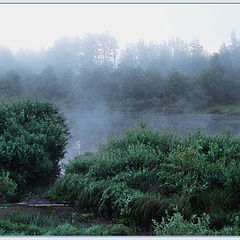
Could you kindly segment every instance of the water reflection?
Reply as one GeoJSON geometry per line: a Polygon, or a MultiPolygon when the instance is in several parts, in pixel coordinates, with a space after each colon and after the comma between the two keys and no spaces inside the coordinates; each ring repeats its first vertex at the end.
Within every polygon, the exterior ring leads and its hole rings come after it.
{"type": "Polygon", "coordinates": [[[77,154],[87,152],[92,152],[97,150],[98,144],[106,141],[108,135],[112,133],[116,134],[120,134],[124,128],[134,126],[141,120],[146,121],[151,128],[158,129],[173,128],[182,134],[186,133],[188,131],[194,131],[200,128],[209,134],[213,134],[223,132],[227,130],[234,134],[240,134],[240,116],[224,116],[209,114],[171,114],[149,113],[118,112],[107,112],[95,111],[91,113],[82,113],[78,110],[73,112],[66,112],[65,114],[73,136],[73,138],[68,145],[67,150],[68,152],[65,156],[65,162],[72,158],[77,154]]]}

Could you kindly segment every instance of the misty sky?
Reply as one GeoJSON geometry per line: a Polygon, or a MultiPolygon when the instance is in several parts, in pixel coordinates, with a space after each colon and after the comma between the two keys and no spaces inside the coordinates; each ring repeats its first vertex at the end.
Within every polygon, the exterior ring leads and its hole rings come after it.
{"type": "Polygon", "coordinates": [[[140,37],[147,41],[151,40],[160,41],[167,40],[175,36],[187,41],[198,39],[207,50],[214,51],[218,49],[224,40],[227,44],[233,29],[240,37],[240,5],[223,5],[219,4],[207,5],[201,5],[193,4],[185,5],[181,4],[169,5],[156,4],[152,5],[143,5],[139,4],[127,5],[117,5],[111,4],[103,5],[99,4],[91,5],[85,5],[81,4],[75,5],[48,4],[44,5],[26,5],[16,4],[14,5],[0,5],[0,29],[1,31],[0,44],[7,45],[10,49],[15,50],[22,48],[40,49],[51,46],[55,40],[63,36],[67,36],[71,37],[80,36],[87,32],[94,33],[108,32],[118,39],[120,47],[124,47],[126,42],[137,41],[140,37]]]}

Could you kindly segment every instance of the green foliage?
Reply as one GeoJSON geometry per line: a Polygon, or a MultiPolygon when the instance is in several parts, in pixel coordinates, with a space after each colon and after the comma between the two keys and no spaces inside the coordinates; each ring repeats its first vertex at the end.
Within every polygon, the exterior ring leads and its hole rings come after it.
{"type": "Polygon", "coordinates": [[[239,79],[240,73],[239,69],[240,49],[239,39],[235,36],[227,46],[224,42],[219,51],[212,54],[206,52],[199,41],[186,42],[177,37],[161,43],[153,43],[147,44],[142,40],[136,43],[129,44],[122,52],[121,56],[117,56],[118,42],[112,35],[104,34],[87,34],[80,39],[63,38],[56,41],[52,48],[44,53],[35,54],[23,51],[16,56],[9,51],[0,49],[0,61],[2,67],[0,71],[0,95],[9,98],[28,94],[49,100],[53,100],[60,104],[68,107],[81,105],[81,108],[90,109],[103,100],[109,107],[118,109],[139,111],[153,109],[159,111],[181,112],[186,110],[186,106],[198,111],[221,104],[239,104],[239,79]],[[81,73],[81,81],[79,81],[79,69],[81,73]],[[115,65],[117,58],[119,64],[115,65]]]}
{"type": "Polygon", "coordinates": [[[127,235],[125,236],[134,235],[132,230],[128,227],[122,224],[116,224],[112,226],[109,231],[108,235],[113,236],[122,236],[127,235]]]}
{"type": "Polygon", "coordinates": [[[79,220],[86,221],[87,222],[93,219],[94,215],[93,213],[84,213],[86,214],[81,214],[78,219],[79,220]]]}
{"type": "Polygon", "coordinates": [[[153,221],[153,229],[155,235],[164,236],[168,235],[173,236],[182,236],[180,235],[191,236],[196,235],[201,236],[205,235],[206,236],[240,236],[239,217],[233,214],[226,214],[231,218],[230,225],[226,225],[220,230],[211,229],[211,225],[212,220],[209,215],[204,213],[202,216],[198,217],[194,215],[187,221],[180,212],[176,211],[172,216],[167,215],[167,217],[162,218],[161,224],[154,220],[153,221]]]}
{"type": "Polygon", "coordinates": [[[214,231],[210,230],[210,220],[209,216],[205,214],[204,213],[202,217],[196,217],[196,215],[192,216],[192,217],[189,221],[185,220],[183,216],[179,212],[175,212],[172,217],[168,216],[166,218],[162,218],[162,220],[160,224],[153,220],[153,224],[154,232],[155,235],[161,235],[165,236],[168,235],[172,236],[197,235],[201,236],[204,235],[213,235],[214,231]]]}
{"type": "Polygon", "coordinates": [[[64,173],[69,174],[69,173],[73,174],[75,173],[77,174],[81,174],[79,173],[86,174],[88,172],[90,167],[95,161],[94,155],[88,154],[90,155],[85,154],[80,157],[78,156],[71,160],[71,164],[70,165],[66,165],[66,172],[64,173]]]}
{"type": "Polygon", "coordinates": [[[16,193],[17,184],[10,178],[9,177],[9,172],[7,172],[3,170],[0,174],[0,202],[3,202],[11,200],[15,195],[16,193]]]}
{"type": "Polygon", "coordinates": [[[76,223],[75,225],[70,223],[64,218],[60,218],[54,215],[47,215],[41,214],[35,210],[30,212],[23,212],[9,213],[4,219],[0,219],[0,235],[30,235],[61,236],[73,236],[100,235],[104,236],[115,235],[132,235],[133,233],[130,228],[121,224],[107,225],[96,225],[86,226],[82,224],[80,228],[76,223]]]}
{"type": "Polygon", "coordinates": [[[167,209],[171,217],[173,206],[177,206],[185,221],[190,221],[191,217],[195,215],[199,217],[206,213],[211,219],[210,228],[219,230],[227,225],[232,226],[227,215],[240,210],[240,201],[238,195],[240,184],[239,178],[240,170],[240,136],[234,137],[228,132],[221,134],[210,136],[199,130],[184,137],[174,135],[169,131],[152,131],[142,122],[139,127],[129,129],[122,137],[110,137],[107,143],[99,148],[98,152],[87,156],[77,156],[66,168],[66,175],[57,182],[50,196],[56,200],[72,203],[81,208],[91,208],[99,214],[113,218],[120,218],[125,219],[128,225],[142,226],[150,226],[153,218],[160,222],[167,209]]]}
{"type": "Polygon", "coordinates": [[[40,184],[45,184],[53,181],[59,173],[59,169],[58,165],[59,161],[64,155],[69,133],[63,116],[53,104],[48,102],[41,102],[37,100],[22,100],[10,104],[0,105],[0,165],[2,169],[10,172],[10,176],[18,185],[18,190],[20,191],[27,186],[34,186],[40,184]]]}
{"type": "Polygon", "coordinates": [[[10,213],[7,215],[7,219],[12,222],[24,224],[28,225],[35,225],[39,227],[56,227],[60,224],[65,223],[65,221],[64,220],[53,215],[44,215],[39,212],[35,210],[34,211],[26,212],[22,212],[18,211],[16,212],[10,213]]]}
{"type": "Polygon", "coordinates": [[[0,90],[1,96],[10,97],[17,97],[23,94],[23,88],[22,83],[20,77],[16,72],[12,70],[13,71],[7,71],[4,75],[0,77],[0,90]]]}
{"type": "Polygon", "coordinates": [[[120,139],[114,138],[110,138],[108,144],[101,147],[98,153],[86,156],[79,156],[66,166],[66,174],[63,178],[58,180],[50,196],[55,200],[74,203],[79,207],[84,208],[92,208],[101,214],[110,217],[123,216],[127,217],[135,215],[135,224],[141,225],[150,224],[153,216],[160,217],[164,214],[164,210],[169,207],[168,201],[163,197],[157,195],[155,183],[159,180],[157,176],[157,167],[160,165],[164,155],[170,151],[170,147],[178,137],[164,133],[156,133],[149,129],[142,123],[139,128],[132,129],[126,132],[126,136],[120,139]],[[150,186],[152,193],[148,194],[150,186]]]}
{"type": "Polygon", "coordinates": [[[169,74],[167,84],[166,83],[167,96],[174,100],[175,101],[178,99],[176,98],[182,97],[187,98],[190,93],[190,88],[189,79],[185,76],[176,71],[174,71],[169,74]]]}
{"type": "Polygon", "coordinates": [[[72,236],[83,235],[81,230],[79,229],[75,226],[73,226],[69,223],[65,223],[63,224],[59,225],[56,227],[57,228],[51,229],[47,232],[46,231],[46,235],[61,236],[72,236]]]}
{"type": "Polygon", "coordinates": [[[38,227],[33,225],[19,224],[9,221],[11,220],[6,220],[0,219],[0,223],[1,235],[42,235],[43,233],[42,229],[38,227]]]}

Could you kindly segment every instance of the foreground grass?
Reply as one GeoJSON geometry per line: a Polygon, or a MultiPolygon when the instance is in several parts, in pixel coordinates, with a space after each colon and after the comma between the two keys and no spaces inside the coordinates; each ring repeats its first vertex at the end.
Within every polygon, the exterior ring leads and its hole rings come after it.
{"type": "Polygon", "coordinates": [[[168,131],[153,131],[142,124],[140,126],[127,131],[120,137],[110,137],[107,144],[100,146],[97,153],[78,156],[67,166],[65,176],[57,181],[51,193],[51,198],[56,201],[70,203],[81,209],[90,209],[96,213],[110,218],[131,228],[139,227],[143,230],[153,230],[158,235],[180,235],[178,233],[168,229],[179,229],[173,226],[183,226],[183,235],[239,235],[240,231],[238,217],[240,213],[240,202],[239,195],[240,181],[239,177],[240,171],[240,136],[235,137],[227,133],[221,135],[209,136],[200,131],[182,138],[168,131]]]}
{"type": "Polygon", "coordinates": [[[0,235],[12,235],[16,236],[27,235],[31,235],[60,236],[73,236],[100,235],[104,236],[111,235],[132,235],[133,233],[129,228],[121,224],[106,225],[106,224],[79,224],[74,217],[69,220],[59,217],[55,215],[48,215],[35,211],[25,212],[27,211],[18,211],[16,212],[10,212],[1,217],[0,222],[0,235]]]}

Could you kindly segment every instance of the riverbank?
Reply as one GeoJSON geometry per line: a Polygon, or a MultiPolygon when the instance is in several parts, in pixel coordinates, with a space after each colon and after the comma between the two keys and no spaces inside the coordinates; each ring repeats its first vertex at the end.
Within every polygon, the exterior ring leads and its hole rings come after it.
{"type": "Polygon", "coordinates": [[[223,134],[209,135],[199,130],[184,137],[168,129],[156,131],[141,123],[138,127],[132,128],[121,135],[109,138],[106,144],[101,145],[96,153],[86,154],[75,157],[67,166],[64,177],[58,180],[54,186],[50,195],[53,200],[74,205],[80,209],[88,208],[101,215],[117,219],[133,229],[139,228],[143,231],[148,231],[152,229],[154,234],[161,235],[240,235],[238,216],[240,209],[240,204],[238,194],[239,184],[238,177],[240,168],[239,161],[239,151],[240,145],[239,136],[234,136],[227,132],[223,134]]]}
{"type": "Polygon", "coordinates": [[[41,236],[98,236],[131,235],[136,234],[122,224],[115,223],[109,219],[98,216],[88,210],[84,209],[80,210],[66,204],[53,203],[49,198],[42,197],[35,199],[25,201],[27,202],[2,204],[0,206],[0,236],[41,236]]]}

